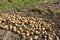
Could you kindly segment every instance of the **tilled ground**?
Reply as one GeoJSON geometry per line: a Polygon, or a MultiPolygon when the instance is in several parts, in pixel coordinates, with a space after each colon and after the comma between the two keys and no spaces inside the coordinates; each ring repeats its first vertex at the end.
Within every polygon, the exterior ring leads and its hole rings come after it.
{"type": "Polygon", "coordinates": [[[60,5],[59,4],[55,4],[49,3],[50,4],[46,4],[40,5],[42,4],[38,5],[34,6],[36,5],[34,5],[30,7],[18,9],[7,12],[6,11],[0,14],[0,39],[3,40],[60,40],[60,25],[59,27],[60,23],[59,25],[60,21],[59,22],[60,18],[60,16],[59,18],[60,14],[58,17],[58,15],[56,16],[52,14],[54,11],[55,10],[60,10],[60,9],[58,9],[60,5]],[[43,9],[44,13],[47,13],[45,14],[41,14],[42,12],[40,9],[43,9]],[[41,8],[41,7],[42,7],[43,8],[41,8]],[[52,8],[53,8],[53,9],[52,10],[52,8]]]}

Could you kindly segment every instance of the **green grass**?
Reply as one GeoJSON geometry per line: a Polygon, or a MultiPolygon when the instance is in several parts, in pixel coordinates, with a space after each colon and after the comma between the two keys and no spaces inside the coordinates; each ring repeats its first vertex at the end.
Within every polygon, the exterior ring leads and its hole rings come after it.
{"type": "Polygon", "coordinates": [[[51,2],[56,0],[7,0],[3,1],[5,0],[0,0],[0,10],[4,10],[9,9],[18,8],[26,6],[30,6],[31,5],[44,3],[46,1],[47,1],[51,2]]]}

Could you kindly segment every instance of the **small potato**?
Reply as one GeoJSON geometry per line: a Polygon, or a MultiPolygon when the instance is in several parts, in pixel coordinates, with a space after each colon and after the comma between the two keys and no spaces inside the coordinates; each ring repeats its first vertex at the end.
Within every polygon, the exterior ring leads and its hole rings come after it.
{"type": "Polygon", "coordinates": [[[38,38],[38,36],[34,36],[34,39],[37,40],[38,38]]]}
{"type": "Polygon", "coordinates": [[[32,36],[31,38],[30,36],[29,40],[33,40],[32,36]]]}
{"type": "Polygon", "coordinates": [[[8,31],[8,25],[6,25],[5,24],[4,29],[7,29],[8,31]]]}
{"type": "Polygon", "coordinates": [[[4,20],[2,19],[4,18],[0,17],[0,21],[4,20]]]}
{"type": "Polygon", "coordinates": [[[44,26],[42,29],[43,30],[45,30],[44,26]]]}
{"type": "Polygon", "coordinates": [[[13,27],[11,24],[10,27],[11,32],[13,27]]]}
{"type": "Polygon", "coordinates": [[[18,34],[20,34],[20,31],[17,31],[18,34]]]}
{"type": "Polygon", "coordinates": [[[17,30],[16,27],[13,27],[13,31],[17,32],[15,31],[17,30]]]}

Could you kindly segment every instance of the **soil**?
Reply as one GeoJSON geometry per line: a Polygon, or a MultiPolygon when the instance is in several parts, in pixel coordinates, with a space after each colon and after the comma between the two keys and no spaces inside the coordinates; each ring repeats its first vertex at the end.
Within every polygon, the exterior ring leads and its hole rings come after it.
{"type": "MultiPolygon", "coordinates": [[[[21,17],[25,16],[23,17],[32,17],[39,18],[50,19],[48,20],[52,19],[54,23],[53,27],[51,27],[52,29],[58,37],[59,38],[55,40],[60,40],[60,11],[59,13],[60,7],[60,3],[44,3],[46,4],[41,4],[33,5],[28,7],[24,7],[11,10],[7,10],[2,12],[0,12],[1,14],[0,15],[3,13],[9,13],[10,15],[10,12],[13,16],[13,13],[20,15],[21,17]],[[45,14],[44,13],[43,15],[41,10],[43,10],[45,14]]],[[[9,30],[7,30],[0,28],[0,40],[24,40],[20,38],[22,37],[18,34],[9,30]]],[[[41,40],[45,40],[45,39],[39,39],[41,40]]],[[[47,23],[49,22],[45,20],[47,23]]],[[[47,38],[46,40],[49,40],[47,38]]],[[[54,40],[56,39],[51,39],[54,40]]],[[[27,40],[29,40],[28,38],[27,40]]]]}

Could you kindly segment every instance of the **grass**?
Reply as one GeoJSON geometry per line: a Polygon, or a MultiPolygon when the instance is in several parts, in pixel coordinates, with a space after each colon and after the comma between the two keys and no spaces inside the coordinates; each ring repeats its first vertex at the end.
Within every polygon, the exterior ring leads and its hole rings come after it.
{"type": "Polygon", "coordinates": [[[28,6],[36,4],[45,3],[43,2],[47,1],[51,2],[56,0],[7,0],[3,1],[5,0],[0,0],[0,11],[3,10],[9,9],[18,8],[26,6],[28,6]]]}

